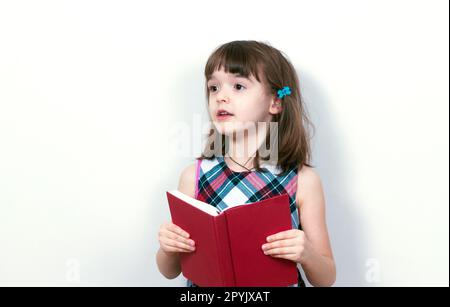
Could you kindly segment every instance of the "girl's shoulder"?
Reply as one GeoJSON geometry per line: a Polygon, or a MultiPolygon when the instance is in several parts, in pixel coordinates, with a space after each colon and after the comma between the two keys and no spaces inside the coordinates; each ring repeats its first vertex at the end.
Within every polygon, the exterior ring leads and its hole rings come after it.
{"type": "Polygon", "coordinates": [[[304,165],[300,168],[299,166],[298,173],[298,177],[302,177],[306,179],[310,179],[319,178],[318,172],[313,169],[315,168],[305,165],[304,165]]]}
{"type": "Polygon", "coordinates": [[[305,165],[304,164],[298,172],[297,181],[297,195],[296,193],[297,203],[299,209],[304,202],[306,198],[308,199],[320,197],[323,193],[322,184],[319,173],[313,168],[305,165]]]}
{"type": "Polygon", "coordinates": [[[195,195],[196,181],[196,177],[197,161],[194,163],[192,163],[185,167],[182,171],[179,180],[178,190],[183,193],[191,197],[194,197],[195,195]]]}

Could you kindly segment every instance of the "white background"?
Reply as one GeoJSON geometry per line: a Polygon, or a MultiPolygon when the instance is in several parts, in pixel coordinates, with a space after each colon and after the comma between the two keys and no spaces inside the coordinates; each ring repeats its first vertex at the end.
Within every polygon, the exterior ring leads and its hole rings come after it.
{"type": "Polygon", "coordinates": [[[166,281],[155,265],[158,226],[170,217],[164,191],[177,188],[180,171],[194,160],[201,147],[196,140],[200,135],[193,125],[196,118],[206,122],[203,69],[209,55],[219,44],[238,39],[253,39],[267,42],[285,52],[298,71],[305,101],[316,128],[313,163],[323,182],[327,204],[327,219],[337,266],[337,286],[408,286],[449,284],[448,139],[449,110],[448,77],[448,0],[362,1],[89,1],[0,1],[0,285],[50,285],[173,286],[184,285],[184,277],[166,281]]]}

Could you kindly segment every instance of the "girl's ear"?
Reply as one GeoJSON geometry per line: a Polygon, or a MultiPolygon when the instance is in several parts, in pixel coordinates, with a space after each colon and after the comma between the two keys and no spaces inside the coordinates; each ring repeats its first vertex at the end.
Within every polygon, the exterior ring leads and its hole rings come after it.
{"type": "Polygon", "coordinates": [[[273,115],[275,115],[281,112],[282,110],[282,101],[280,98],[274,97],[271,101],[269,108],[269,113],[273,115]]]}

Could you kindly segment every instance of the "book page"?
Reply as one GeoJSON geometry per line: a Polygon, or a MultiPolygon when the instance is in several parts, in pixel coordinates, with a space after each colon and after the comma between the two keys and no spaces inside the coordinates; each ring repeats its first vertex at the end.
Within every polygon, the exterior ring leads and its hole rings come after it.
{"type": "Polygon", "coordinates": [[[219,213],[222,213],[229,209],[242,206],[250,204],[253,204],[251,203],[245,203],[241,204],[233,205],[227,207],[220,210],[218,209],[216,210],[219,210],[219,213]]]}
{"type": "Polygon", "coordinates": [[[204,212],[213,216],[215,216],[219,215],[219,211],[215,207],[210,205],[206,203],[191,197],[177,190],[172,190],[167,192],[178,198],[195,207],[204,212]]]}

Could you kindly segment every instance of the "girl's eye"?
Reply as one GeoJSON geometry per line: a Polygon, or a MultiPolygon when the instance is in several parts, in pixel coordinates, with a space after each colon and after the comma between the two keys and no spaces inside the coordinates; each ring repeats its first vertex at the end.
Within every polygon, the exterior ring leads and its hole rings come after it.
{"type": "Polygon", "coordinates": [[[211,86],[209,86],[209,90],[212,92],[215,92],[217,87],[218,86],[213,85],[211,86]]]}
{"type": "Polygon", "coordinates": [[[240,84],[236,84],[236,87],[238,90],[242,88],[246,88],[244,86],[240,84]]]}

